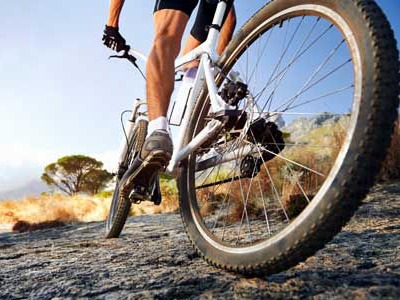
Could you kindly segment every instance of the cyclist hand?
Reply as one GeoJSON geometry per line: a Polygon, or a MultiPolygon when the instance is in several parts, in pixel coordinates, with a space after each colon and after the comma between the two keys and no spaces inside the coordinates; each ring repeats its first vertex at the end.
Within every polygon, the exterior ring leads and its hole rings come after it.
{"type": "Polygon", "coordinates": [[[113,27],[109,26],[106,25],[104,31],[103,37],[102,40],[104,45],[118,52],[122,50],[125,50],[127,46],[125,40],[119,32],[117,27],[113,27]]]}

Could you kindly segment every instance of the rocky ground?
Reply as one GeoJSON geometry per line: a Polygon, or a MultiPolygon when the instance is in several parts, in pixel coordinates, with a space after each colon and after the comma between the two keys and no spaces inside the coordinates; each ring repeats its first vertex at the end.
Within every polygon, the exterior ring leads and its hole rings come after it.
{"type": "Polygon", "coordinates": [[[150,298],[195,298],[208,299],[229,298],[275,298],[279,299],[300,298],[331,299],[376,299],[387,298],[400,299],[400,183],[376,187],[347,227],[327,246],[305,262],[285,272],[261,278],[246,278],[210,267],[195,254],[187,239],[178,215],[173,214],[135,217],[129,220],[122,238],[115,240],[102,239],[104,223],[87,223],[20,234],[0,233],[0,299],[19,298],[49,299],[54,297],[117,298],[145,299],[150,298]]]}

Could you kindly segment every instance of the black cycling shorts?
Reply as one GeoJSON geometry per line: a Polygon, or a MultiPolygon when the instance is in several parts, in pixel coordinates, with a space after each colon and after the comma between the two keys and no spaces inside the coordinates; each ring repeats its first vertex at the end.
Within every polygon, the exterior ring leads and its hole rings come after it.
{"type": "MultiPolygon", "coordinates": [[[[206,39],[208,34],[208,29],[212,22],[216,9],[219,0],[200,0],[198,12],[195,22],[191,30],[191,35],[199,41],[203,43],[206,39]]],[[[190,16],[197,5],[199,0],[156,0],[154,12],[164,9],[170,9],[177,10],[181,11],[190,16]]],[[[228,0],[226,14],[225,12],[224,22],[233,4],[233,0],[228,0]]]]}
{"type": "Polygon", "coordinates": [[[181,11],[185,13],[186,13],[189,17],[197,5],[198,1],[199,0],[156,0],[154,11],[155,12],[164,9],[171,9],[181,11]]]}

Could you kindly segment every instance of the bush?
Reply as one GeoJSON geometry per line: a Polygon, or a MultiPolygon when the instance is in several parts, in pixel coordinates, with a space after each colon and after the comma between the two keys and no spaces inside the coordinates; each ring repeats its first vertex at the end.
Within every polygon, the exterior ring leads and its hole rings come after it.
{"type": "Polygon", "coordinates": [[[378,177],[378,181],[384,181],[395,180],[400,179],[400,129],[399,131],[400,123],[400,116],[396,123],[395,127],[395,131],[392,137],[391,145],[390,146],[385,160],[382,166],[380,174],[378,177]]]}
{"type": "Polygon", "coordinates": [[[105,199],[107,198],[111,198],[113,194],[113,191],[103,191],[101,192],[100,192],[94,195],[95,198],[105,199]]]}

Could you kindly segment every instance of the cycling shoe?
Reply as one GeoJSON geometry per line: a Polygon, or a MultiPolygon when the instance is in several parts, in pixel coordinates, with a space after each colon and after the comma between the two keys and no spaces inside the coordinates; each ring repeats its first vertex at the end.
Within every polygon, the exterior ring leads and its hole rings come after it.
{"type": "MultiPolygon", "coordinates": [[[[173,149],[172,141],[168,132],[163,130],[156,130],[146,139],[138,159],[137,157],[128,171],[129,177],[121,188],[125,193],[129,193],[129,197],[132,202],[138,202],[152,198],[151,195],[160,191],[154,191],[154,184],[156,180],[158,180],[157,176],[159,172],[164,171],[171,158],[173,149]]],[[[159,198],[156,202],[160,202],[159,198]]]]}

